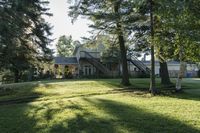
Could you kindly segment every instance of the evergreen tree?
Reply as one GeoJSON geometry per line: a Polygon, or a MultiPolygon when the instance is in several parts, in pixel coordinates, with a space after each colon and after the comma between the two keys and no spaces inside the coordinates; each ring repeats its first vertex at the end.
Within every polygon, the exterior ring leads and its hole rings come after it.
{"type": "Polygon", "coordinates": [[[149,0],[150,16],[150,24],[151,40],[151,45],[150,43],[151,47],[150,46],[151,50],[151,67],[150,80],[151,78],[150,85],[150,92],[153,94],[155,94],[157,90],[156,91],[155,80],[155,63],[154,48],[155,50],[154,43],[154,12],[153,8],[154,10],[153,0],[149,0]]]}
{"type": "Polygon", "coordinates": [[[59,56],[72,56],[75,46],[76,45],[80,44],[79,43],[78,41],[74,41],[72,40],[72,36],[68,36],[62,35],[64,36],[59,37],[59,39],[56,46],[57,50],[59,56]]]}
{"type": "Polygon", "coordinates": [[[25,70],[35,67],[42,63],[46,61],[50,61],[52,56],[52,50],[47,47],[51,41],[48,36],[51,35],[50,29],[51,29],[48,23],[44,21],[43,15],[52,15],[46,12],[49,10],[45,7],[49,2],[42,0],[12,0],[6,1],[8,0],[2,0],[1,2],[0,11],[1,15],[0,20],[0,61],[1,67],[12,71],[15,75],[15,82],[17,82],[20,78],[21,73],[25,70]]]}
{"type": "Polygon", "coordinates": [[[73,17],[73,18],[77,18],[79,15],[84,16],[88,18],[93,21],[94,24],[89,26],[96,30],[98,34],[106,34],[110,35],[115,36],[119,45],[121,58],[120,59],[122,63],[122,84],[125,85],[129,85],[129,78],[127,64],[127,52],[126,43],[128,36],[132,36],[131,35],[138,25],[137,21],[138,21],[143,17],[140,13],[139,9],[136,5],[143,3],[143,0],[139,1],[123,0],[108,0],[104,1],[100,0],[80,0],[76,1],[74,0],[73,3],[75,5],[70,7],[71,11],[69,15],[73,17]]]}

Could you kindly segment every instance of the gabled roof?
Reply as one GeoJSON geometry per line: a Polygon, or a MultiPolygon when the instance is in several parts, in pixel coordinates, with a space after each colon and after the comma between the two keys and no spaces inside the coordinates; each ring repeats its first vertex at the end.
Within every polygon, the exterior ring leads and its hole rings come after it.
{"type": "Polygon", "coordinates": [[[74,65],[78,64],[77,58],[75,57],[55,57],[54,60],[54,64],[63,65],[71,65],[76,64],[74,65]]]}

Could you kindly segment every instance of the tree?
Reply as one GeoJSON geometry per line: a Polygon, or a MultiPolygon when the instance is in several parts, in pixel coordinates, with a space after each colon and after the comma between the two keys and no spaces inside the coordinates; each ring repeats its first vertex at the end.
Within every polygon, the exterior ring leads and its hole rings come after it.
{"type": "MultiPolygon", "coordinates": [[[[171,55],[170,55],[173,50],[173,47],[170,46],[166,47],[165,46],[169,44],[167,43],[171,43],[170,36],[172,35],[169,32],[165,31],[162,23],[163,20],[158,19],[160,14],[159,10],[157,9],[155,14],[155,32],[154,41],[156,50],[156,54],[159,60],[160,68],[161,85],[168,86],[172,85],[171,81],[170,80],[168,69],[167,62],[168,58],[169,60],[171,55]]],[[[159,7],[159,4],[156,4],[157,8],[159,7]]]]}
{"type": "Polygon", "coordinates": [[[151,81],[150,82],[150,91],[153,95],[156,94],[157,89],[156,91],[155,80],[155,63],[154,48],[154,13],[153,8],[154,8],[153,4],[153,0],[149,0],[150,8],[150,23],[152,24],[150,24],[151,40],[151,70],[150,77],[151,81]]]}
{"type": "Polygon", "coordinates": [[[100,0],[80,0],[76,1],[73,1],[74,5],[70,7],[71,11],[69,15],[74,18],[76,18],[81,15],[86,17],[93,21],[93,24],[89,26],[93,28],[97,31],[97,34],[102,34],[106,35],[106,34],[114,36],[118,41],[118,42],[120,49],[120,55],[121,55],[120,59],[122,63],[122,82],[120,82],[124,85],[129,85],[129,78],[127,64],[127,56],[126,58],[127,51],[126,44],[126,40],[133,32],[138,24],[137,22],[142,16],[139,11],[139,9],[136,5],[142,2],[127,0],[108,0],[104,1],[100,0]]]}
{"type": "MultiPolygon", "coordinates": [[[[165,53],[164,50],[162,50],[163,40],[165,40],[165,38],[162,33],[161,35],[160,32],[163,30],[162,25],[162,21],[159,21],[160,15],[160,13],[163,13],[163,10],[160,9],[160,6],[164,6],[166,4],[162,1],[150,1],[148,0],[146,4],[145,1],[140,7],[143,13],[146,18],[150,18],[152,13],[152,19],[142,19],[140,20],[140,24],[137,28],[135,32],[133,42],[134,40],[135,47],[136,48],[134,48],[136,52],[141,52],[141,51],[146,54],[152,53],[151,54],[153,57],[153,51],[151,51],[151,48],[154,47],[153,50],[154,50],[156,55],[159,60],[160,64],[160,68],[161,84],[166,85],[167,85],[171,84],[169,76],[168,71],[166,60],[166,58],[163,58],[163,53],[165,53]],[[153,32],[153,38],[152,35],[152,30],[153,32]],[[152,24],[153,26],[150,25],[152,24]],[[159,40],[158,38],[159,36],[159,40]]],[[[151,76],[153,73],[152,71],[151,76]]]]}
{"type": "Polygon", "coordinates": [[[49,3],[44,0],[38,1],[40,0],[32,0],[28,1],[24,0],[11,0],[9,1],[5,0],[0,1],[0,11],[1,15],[0,20],[0,61],[1,67],[9,70],[13,72],[15,76],[15,82],[18,82],[20,78],[22,72],[27,69],[39,66],[42,62],[50,61],[52,57],[52,50],[47,47],[51,41],[48,36],[51,35],[50,29],[51,29],[50,25],[44,20],[43,15],[52,15],[47,12],[49,9],[45,6],[49,3]]]}
{"type": "MultiPolygon", "coordinates": [[[[103,62],[114,63],[119,63],[120,59],[120,51],[119,46],[114,43],[110,44],[109,44],[103,52],[102,57],[103,62]]],[[[112,41],[108,42],[111,43],[111,42],[112,41]]]]}
{"type": "Polygon", "coordinates": [[[72,40],[72,36],[68,36],[62,35],[64,36],[59,37],[59,39],[56,46],[57,50],[59,56],[71,56],[73,53],[75,46],[76,45],[80,44],[79,43],[78,41],[74,41],[72,40]]]}
{"type": "Polygon", "coordinates": [[[180,62],[180,69],[177,80],[176,87],[177,91],[181,91],[181,81],[184,75],[187,61],[193,62],[198,61],[200,60],[200,41],[198,36],[200,35],[199,29],[200,29],[199,19],[200,17],[199,13],[200,5],[198,1],[196,0],[192,1],[184,0],[183,1],[179,0],[167,1],[168,0],[161,1],[161,0],[157,2],[160,3],[159,9],[157,13],[158,13],[158,19],[161,23],[159,27],[160,29],[156,37],[158,41],[159,40],[162,40],[160,44],[158,44],[161,49],[162,53],[162,56],[165,58],[179,60],[180,62]]]}

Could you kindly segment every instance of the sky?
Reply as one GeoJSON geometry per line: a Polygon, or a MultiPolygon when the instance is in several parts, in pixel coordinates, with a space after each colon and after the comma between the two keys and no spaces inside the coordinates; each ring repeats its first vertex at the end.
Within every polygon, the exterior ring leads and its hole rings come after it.
{"type": "Polygon", "coordinates": [[[89,35],[88,31],[90,30],[88,27],[88,25],[89,21],[85,19],[80,18],[73,24],[71,23],[71,19],[68,15],[68,9],[69,5],[68,0],[49,0],[50,4],[49,5],[50,11],[48,11],[54,15],[51,17],[45,17],[46,21],[50,23],[53,27],[52,32],[53,33],[52,38],[56,40],[52,43],[54,45],[51,47],[55,48],[55,45],[59,37],[63,35],[68,35],[66,36],[72,35],[73,40],[77,40],[81,41],[81,37],[88,37],[89,35]]]}

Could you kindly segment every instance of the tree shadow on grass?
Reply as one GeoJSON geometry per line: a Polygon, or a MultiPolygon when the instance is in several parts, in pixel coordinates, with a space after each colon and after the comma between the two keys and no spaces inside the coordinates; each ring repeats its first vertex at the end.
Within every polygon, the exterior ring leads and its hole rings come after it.
{"type": "Polygon", "coordinates": [[[190,89],[186,89],[186,90],[181,91],[183,92],[173,93],[168,93],[166,94],[165,92],[164,96],[169,96],[167,97],[173,98],[187,100],[200,101],[200,90],[195,89],[195,90],[190,89]]]}
{"type": "Polygon", "coordinates": [[[94,106],[99,109],[104,113],[108,115],[108,117],[102,117],[95,115],[89,111],[83,108],[78,105],[73,105],[73,109],[74,108],[82,112],[83,113],[77,113],[75,117],[61,122],[52,126],[49,132],[54,133],[54,132],[65,133],[65,132],[70,133],[94,133],[92,132],[99,133],[115,133],[128,132],[133,133],[131,132],[144,133],[172,133],[170,132],[179,133],[199,133],[200,129],[195,128],[179,120],[172,118],[159,114],[147,111],[137,107],[128,105],[123,103],[110,100],[100,99],[94,99],[92,100],[87,98],[83,98],[89,105],[94,106]]]}
{"type": "MultiPolygon", "coordinates": [[[[102,113],[108,114],[108,118],[93,113],[93,111],[90,111],[83,107],[78,103],[69,102],[70,104],[61,103],[60,101],[56,101],[48,102],[42,101],[34,106],[28,103],[18,104],[14,105],[0,106],[0,132],[25,132],[34,133],[38,132],[55,133],[83,133],[81,132],[90,133],[107,133],[128,132],[132,133],[133,132],[144,133],[142,132],[155,133],[162,132],[167,133],[171,132],[182,133],[196,133],[200,132],[200,130],[186,124],[179,120],[174,119],[160,114],[150,112],[137,107],[132,105],[131,106],[120,102],[109,100],[101,99],[97,99],[93,98],[93,100],[87,98],[81,97],[87,104],[83,106],[91,106],[100,109],[102,113]],[[66,116],[62,116],[65,118],[61,121],[57,122],[53,122],[57,114],[61,113],[66,110],[70,110],[76,116],[72,118],[66,118],[66,116]],[[57,106],[56,108],[53,106],[57,106]]],[[[35,99],[32,100],[35,101],[35,99]]]]}
{"type": "Polygon", "coordinates": [[[35,92],[34,89],[38,87],[41,84],[37,83],[32,84],[34,83],[30,84],[13,84],[5,85],[1,86],[0,97],[0,106],[3,105],[15,104],[22,103],[32,102],[33,101],[40,97],[42,94],[38,92],[35,92]]]}
{"type": "MultiPolygon", "coordinates": [[[[141,80],[136,80],[137,81],[133,82],[134,80],[130,80],[132,81],[132,85],[127,87],[120,85],[119,79],[112,79],[112,80],[105,81],[107,80],[99,81],[97,81],[101,84],[105,86],[110,87],[117,91],[122,93],[131,92],[137,95],[140,95],[149,93],[149,89],[147,85],[148,81],[145,81],[144,79],[140,81],[141,80]]],[[[172,98],[176,98],[180,99],[189,100],[200,101],[200,89],[188,89],[187,87],[183,86],[183,92],[176,93],[172,93],[175,91],[175,87],[171,86],[168,86],[171,88],[166,88],[166,86],[161,86],[158,82],[157,84],[157,88],[159,92],[158,96],[159,95],[163,96],[161,95],[167,96],[172,98]]]]}
{"type": "Polygon", "coordinates": [[[101,119],[103,118],[98,118],[91,114],[83,113],[85,114],[77,114],[76,117],[66,122],[67,128],[66,125],[65,127],[63,123],[61,124],[53,125],[55,126],[51,128],[50,133],[58,133],[56,132],[63,133],[117,133],[117,131],[110,121],[109,120],[101,119]]]}
{"type": "Polygon", "coordinates": [[[49,88],[48,89],[52,88],[52,85],[50,84],[39,82],[33,82],[31,83],[19,83],[4,85],[0,86],[0,107],[1,105],[18,104],[23,103],[27,103],[40,100],[40,98],[47,96],[55,96],[59,94],[55,93],[48,93],[42,90],[49,88]],[[39,90],[38,88],[39,86],[39,90]],[[41,87],[43,88],[40,88],[41,87]]]}
{"type": "Polygon", "coordinates": [[[124,92],[140,92],[147,93],[149,89],[148,88],[146,85],[147,84],[141,83],[136,83],[138,84],[130,83],[132,84],[128,86],[124,86],[120,83],[120,79],[111,79],[107,80],[103,80],[95,81],[102,85],[107,87],[113,90],[114,91],[120,92],[121,90],[122,94],[124,92]]]}
{"type": "Polygon", "coordinates": [[[0,106],[0,132],[5,133],[16,133],[21,132],[19,133],[27,132],[32,133],[36,131],[33,127],[34,127],[35,123],[37,123],[37,121],[33,119],[28,118],[25,114],[24,112],[27,108],[27,105],[25,104],[13,104],[15,105],[10,105],[0,106]]]}
{"type": "Polygon", "coordinates": [[[197,129],[184,123],[179,120],[178,120],[171,118],[155,113],[146,111],[142,109],[137,107],[131,106],[118,102],[109,100],[99,99],[99,100],[95,102],[91,100],[87,99],[85,99],[85,100],[94,105],[104,109],[105,112],[111,115],[116,117],[116,120],[109,122],[113,124],[111,125],[115,125],[119,128],[117,129],[121,128],[123,129],[128,131],[126,132],[135,132],[142,133],[146,132],[151,133],[159,133],[157,132],[164,133],[169,133],[173,132],[178,133],[199,133],[200,129],[197,129]]]}
{"type": "Polygon", "coordinates": [[[50,127],[49,133],[87,133],[116,133],[117,131],[112,124],[111,121],[108,120],[104,118],[99,117],[93,114],[88,110],[80,105],[71,101],[70,100],[70,105],[68,105],[62,108],[73,110],[75,117],[68,119],[68,118],[61,122],[53,125],[54,126],[50,127]]]}
{"type": "Polygon", "coordinates": [[[84,104],[82,105],[77,102],[72,101],[68,101],[68,105],[63,101],[42,102],[38,104],[33,105],[27,104],[10,105],[0,108],[1,119],[0,120],[0,128],[1,132],[22,132],[35,133],[39,132],[54,133],[118,133],[125,132],[130,133],[134,132],[141,133],[172,133],[170,132],[179,133],[199,133],[200,129],[197,129],[179,120],[174,119],[163,115],[151,112],[132,105],[128,105],[121,102],[113,101],[113,100],[89,98],[82,98],[84,104]],[[69,112],[74,117],[68,116],[62,115],[60,116],[64,118],[61,120],[57,119],[56,116],[64,111],[69,112]],[[99,113],[104,115],[97,114],[99,113]],[[91,110],[88,109],[95,109],[91,110]]]}

